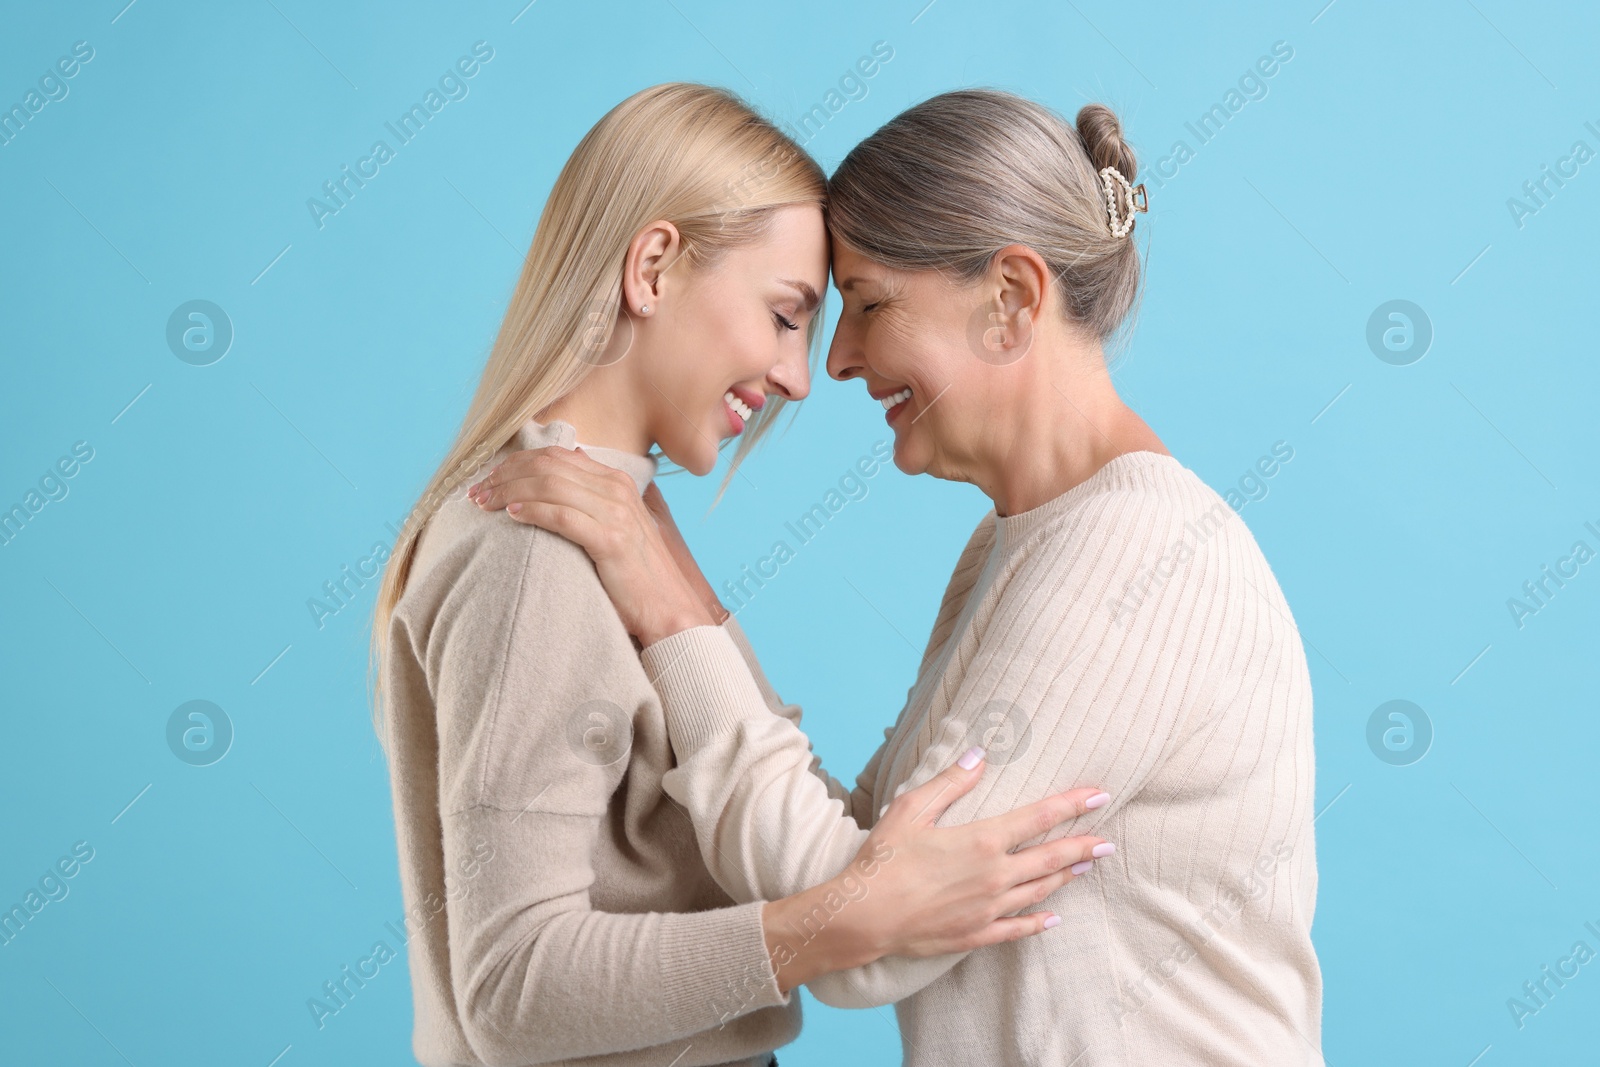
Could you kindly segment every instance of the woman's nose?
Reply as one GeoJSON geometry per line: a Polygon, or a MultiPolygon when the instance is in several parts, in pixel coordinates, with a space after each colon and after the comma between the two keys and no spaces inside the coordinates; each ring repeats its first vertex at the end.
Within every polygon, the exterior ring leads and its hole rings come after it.
{"type": "Polygon", "coordinates": [[[830,376],[836,380],[843,381],[857,376],[861,371],[861,362],[856,345],[845,323],[841,321],[837,327],[830,347],[826,363],[826,368],[830,376]]]}
{"type": "Polygon", "coordinates": [[[810,393],[810,371],[807,358],[803,352],[798,356],[788,356],[777,364],[768,375],[769,390],[787,400],[794,401],[803,400],[810,393]]]}

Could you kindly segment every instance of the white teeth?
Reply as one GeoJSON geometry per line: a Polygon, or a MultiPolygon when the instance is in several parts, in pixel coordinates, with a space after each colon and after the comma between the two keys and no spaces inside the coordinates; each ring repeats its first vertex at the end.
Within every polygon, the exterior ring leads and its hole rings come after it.
{"type": "Polygon", "coordinates": [[[735,395],[731,390],[723,396],[724,401],[738,414],[742,421],[748,423],[753,415],[752,409],[735,395]]]}
{"type": "Polygon", "coordinates": [[[898,392],[884,398],[881,402],[886,410],[893,408],[896,405],[908,399],[912,396],[912,389],[908,387],[898,392]]]}

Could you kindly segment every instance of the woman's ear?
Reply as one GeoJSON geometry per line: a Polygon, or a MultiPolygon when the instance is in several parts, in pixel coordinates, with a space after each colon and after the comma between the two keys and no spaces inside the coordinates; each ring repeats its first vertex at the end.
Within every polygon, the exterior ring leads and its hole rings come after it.
{"type": "Polygon", "coordinates": [[[1051,274],[1048,266],[1036,251],[1024,245],[1014,244],[1000,249],[991,261],[989,272],[983,283],[984,297],[979,309],[981,320],[975,320],[975,326],[982,329],[980,338],[973,342],[975,352],[986,362],[996,365],[1007,365],[1020,361],[1032,348],[1035,325],[1039,320],[1050,289],[1051,274]]]}
{"type": "Polygon", "coordinates": [[[647,316],[657,311],[662,301],[666,274],[682,254],[681,233],[671,221],[656,220],[643,227],[630,242],[624,264],[622,284],[622,301],[626,311],[633,316],[647,316]]]}
{"type": "Polygon", "coordinates": [[[996,253],[994,263],[1000,305],[1009,319],[1024,316],[1031,322],[1038,322],[1052,279],[1052,272],[1040,255],[1028,246],[1015,244],[1006,246],[996,253]]]}

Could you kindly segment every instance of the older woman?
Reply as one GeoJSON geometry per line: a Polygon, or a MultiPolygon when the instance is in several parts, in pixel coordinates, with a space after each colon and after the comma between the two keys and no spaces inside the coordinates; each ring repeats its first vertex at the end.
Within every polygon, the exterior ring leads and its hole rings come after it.
{"type": "Polygon", "coordinates": [[[830,182],[828,210],[834,282],[845,301],[826,365],[836,380],[858,379],[885,408],[899,470],[974,483],[993,500],[956,563],[907,701],[852,790],[814,772],[810,746],[721,609],[667,517],[582,455],[558,448],[517,454],[474,491],[483,507],[516,506],[516,518],[568,536],[589,550],[660,694],[678,764],[662,785],[689,808],[707,867],[735,900],[769,899],[815,883],[848,864],[888,802],[928,780],[975,740],[1009,740],[1007,749],[939,821],[960,825],[1086,780],[1101,783],[1113,799],[1082,824],[1119,843],[1087,884],[1042,900],[1064,919],[1055,935],[918,959],[889,957],[808,983],[820,1000],[847,1007],[896,1002],[909,1064],[1288,1064],[1320,1061],[1320,972],[1310,937],[1315,890],[1311,689],[1301,641],[1273,574],[1245,525],[1116,394],[1103,353],[1135,302],[1141,271],[1131,232],[1144,190],[1129,187],[1137,165],[1110,110],[1090,104],[1070,123],[1013,94],[972,89],[938,96],[903,113],[852,150],[830,182]]]}

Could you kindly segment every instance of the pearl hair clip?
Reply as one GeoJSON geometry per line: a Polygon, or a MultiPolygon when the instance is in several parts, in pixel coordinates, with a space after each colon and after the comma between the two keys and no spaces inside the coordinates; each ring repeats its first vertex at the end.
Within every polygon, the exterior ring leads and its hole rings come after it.
{"type": "Polygon", "coordinates": [[[1148,211],[1148,201],[1145,187],[1143,183],[1133,187],[1116,167],[1108,166],[1100,169],[1099,173],[1108,211],[1111,234],[1119,238],[1127,235],[1133,227],[1135,212],[1148,211]],[[1113,181],[1121,185],[1132,209],[1125,218],[1119,218],[1119,214],[1113,181]]]}

